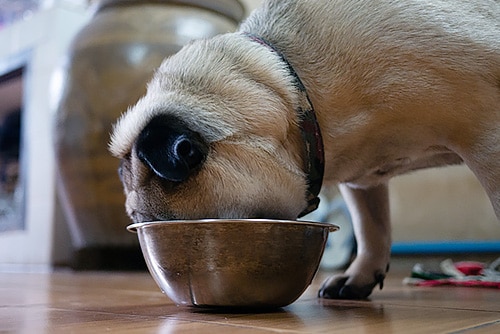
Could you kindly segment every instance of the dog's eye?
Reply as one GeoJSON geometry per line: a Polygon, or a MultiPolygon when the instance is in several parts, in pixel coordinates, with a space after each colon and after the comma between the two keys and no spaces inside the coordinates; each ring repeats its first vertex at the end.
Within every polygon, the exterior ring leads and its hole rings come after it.
{"type": "Polygon", "coordinates": [[[121,181],[123,182],[123,165],[124,161],[122,160],[120,163],[120,164],[117,171],[118,171],[118,174],[121,181]]]}
{"type": "Polygon", "coordinates": [[[125,164],[128,163],[130,160],[131,154],[126,154],[120,161],[120,163],[117,171],[120,179],[123,183],[123,177],[125,167],[126,169],[125,164]]]}

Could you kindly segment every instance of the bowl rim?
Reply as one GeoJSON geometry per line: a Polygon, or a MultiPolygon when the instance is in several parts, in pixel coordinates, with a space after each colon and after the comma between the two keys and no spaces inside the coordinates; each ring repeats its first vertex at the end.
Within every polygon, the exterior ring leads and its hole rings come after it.
{"type": "Polygon", "coordinates": [[[266,219],[257,218],[245,219],[241,218],[233,219],[223,219],[221,218],[217,219],[213,218],[213,219],[185,220],[165,220],[155,221],[139,222],[133,223],[127,226],[127,230],[133,233],[137,233],[137,230],[147,226],[169,224],[211,224],[215,223],[219,224],[228,223],[233,223],[272,224],[306,225],[316,227],[327,228],[331,233],[340,229],[340,227],[334,224],[326,222],[321,222],[297,220],[266,219]]]}

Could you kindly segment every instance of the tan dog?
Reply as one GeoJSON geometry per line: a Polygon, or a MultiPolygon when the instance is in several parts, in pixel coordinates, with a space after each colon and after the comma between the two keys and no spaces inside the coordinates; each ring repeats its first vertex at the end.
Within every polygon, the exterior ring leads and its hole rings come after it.
{"type": "Polygon", "coordinates": [[[123,160],[121,174],[127,196],[126,208],[132,220],[258,217],[294,219],[310,205],[314,206],[315,186],[321,177],[311,180],[308,173],[321,172],[323,152],[325,159],[325,181],[338,183],[351,212],[358,246],[358,256],[344,274],[325,281],[319,296],[330,298],[366,298],[377,284],[381,285],[389,263],[391,238],[387,183],[392,176],[423,168],[465,162],[480,180],[490,198],[496,213],[500,218],[500,2],[496,0],[389,0],[267,1],[242,24],[240,31],[192,43],[164,62],[149,85],[147,94],[118,121],[112,138],[111,151],[123,160]],[[322,133],[324,153],[314,124],[314,114],[322,133]]]}

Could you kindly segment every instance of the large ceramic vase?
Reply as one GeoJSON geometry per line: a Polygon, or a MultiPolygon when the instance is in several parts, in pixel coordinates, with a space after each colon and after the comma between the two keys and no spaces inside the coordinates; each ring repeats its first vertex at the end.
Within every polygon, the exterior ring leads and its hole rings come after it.
{"type": "Polygon", "coordinates": [[[107,148],[112,125],[122,113],[145,93],[146,85],[155,70],[164,58],[176,52],[189,41],[235,30],[244,15],[244,8],[238,0],[104,0],[97,1],[92,19],[76,36],[68,52],[66,61],[62,71],[64,75],[64,88],[56,110],[55,147],[57,166],[58,197],[64,220],[68,224],[74,251],[72,265],[78,269],[131,269],[144,266],[136,236],[126,231],[126,226],[131,223],[125,212],[123,189],[117,173],[119,161],[110,155],[107,148]]]}

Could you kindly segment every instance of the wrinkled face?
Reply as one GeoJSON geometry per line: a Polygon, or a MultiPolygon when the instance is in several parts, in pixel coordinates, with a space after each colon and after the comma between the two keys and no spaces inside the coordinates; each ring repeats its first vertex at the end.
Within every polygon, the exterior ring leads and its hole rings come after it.
{"type": "Polygon", "coordinates": [[[276,91],[270,88],[278,85],[272,76],[273,71],[261,70],[267,66],[254,66],[259,57],[249,60],[248,66],[239,58],[235,64],[227,47],[217,55],[217,45],[211,45],[200,51],[203,45],[194,44],[164,62],[149,85],[147,94],[135,106],[128,110],[115,126],[110,147],[113,154],[121,159],[120,173],[126,195],[126,210],[134,222],[158,220],[216,218],[270,218],[295,219],[306,206],[306,183],[302,168],[302,143],[293,108],[287,100],[287,90],[276,91]],[[203,54],[203,59],[208,65],[201,62],[195,54],[203,54]],[[246,66],[242,71],[238,67],[246,66]]]}
{"type": "Polygon", "coordinates": [[[126,203],[127,212],[134,222],[157,220],[214,218],[270,218],[295,219],[303,208],[305,189],[301,187],[300,176],[289,171],[268,152],[245,141],[224,141],[208,143],[201,134],[191,130],[178,118],[167,115],[161,115],[153,118],[142,131],[134,144],[130,153],[123,157],[120,169],[120,174],[127,198],[126,203]]]}

